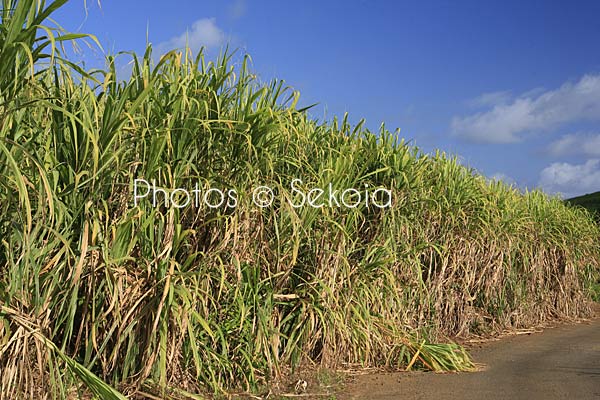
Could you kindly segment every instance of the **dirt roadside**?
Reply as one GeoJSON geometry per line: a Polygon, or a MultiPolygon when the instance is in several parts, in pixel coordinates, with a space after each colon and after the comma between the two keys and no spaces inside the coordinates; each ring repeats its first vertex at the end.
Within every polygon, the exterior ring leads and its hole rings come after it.
{"type": "Polygon", "coordinates": [[[472,373],[458,373],[442,374],[413,372],[403,373],[382,373],[356,376],[348,382],[343,392],[337,395],[336,399],[364,399],[381,400],[404,399],[482,399],[486,400],[505,399],[600,399],[600,316],[597,312],[596,318],[575,324],[565,324],[536,333],[511,336],[473,348],[470,352],[475,362],[482,366],[480,371],[472,373]]]}

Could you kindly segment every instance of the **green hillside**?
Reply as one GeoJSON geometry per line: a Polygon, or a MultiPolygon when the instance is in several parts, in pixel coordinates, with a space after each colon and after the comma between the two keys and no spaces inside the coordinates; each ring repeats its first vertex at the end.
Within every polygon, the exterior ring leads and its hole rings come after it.
{"type": "Polygon", "coordinates": [[[592,193],[572,198],[566,200],[567,204],[574,205],[580,206],[585,208],[596,215],[600,220],[600,191],[592,193]]]}

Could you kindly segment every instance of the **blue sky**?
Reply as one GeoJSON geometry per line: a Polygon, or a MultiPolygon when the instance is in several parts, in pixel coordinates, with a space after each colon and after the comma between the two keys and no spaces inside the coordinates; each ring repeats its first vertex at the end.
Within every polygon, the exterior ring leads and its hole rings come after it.
{"type": "MultiPolygon", "coordinates": [[[[158,2],[125,0],[96,2],[87,0],[87,16],[83,1],[71,0],[55,17],[66,29],[96,34],[106,52],[113,53],[123,50],[143,52],[147,38],[159,52],[184,45],[187,38],[192,48],[206,46],[213,57],[227,43],[252,57],[254,70],[264,81],[279,77],[301,92],[301,104],[320,103],[311,113],[320,120],[348,112],[353,122],[365,117],[369,129],[377,130],[383,121],[390,130],[401,129],[400,135],[427,152],[437,149],[459,156],[463,162],[489,177],[501,178],[522,188],[540,187],[550,193],[561,193],[566,197],[600,190],[600,1],[397,1],[310,1],[300,2],[239,0],[158,2]]],[[[91,67],[102,56],[86,49],[85,58],[91,67]]]]}

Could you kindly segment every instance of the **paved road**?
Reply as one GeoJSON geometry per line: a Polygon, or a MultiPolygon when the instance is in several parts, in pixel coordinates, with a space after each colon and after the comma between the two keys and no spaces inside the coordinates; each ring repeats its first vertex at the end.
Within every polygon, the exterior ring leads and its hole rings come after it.
{"type": "Polygon", "coordinates": [[[509,337],[496,342],[489,343],[471,351],[474,361],[485,365],[482,371],[471,373],[449,374],[419,373],[401,373],[360,376],[346,387],[346,391],[338,396],[339,399],[364,399],[381,400],[404,399],[481,399],[485,400],[510,399],[546,400],[551,399],[600,399],[600,318],[593,321],[547,329],[543,332],[509,337]]]}

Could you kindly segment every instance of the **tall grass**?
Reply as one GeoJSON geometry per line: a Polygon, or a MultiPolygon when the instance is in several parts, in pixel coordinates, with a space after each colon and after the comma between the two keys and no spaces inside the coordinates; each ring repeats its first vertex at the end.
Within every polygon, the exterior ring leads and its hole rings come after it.
{"type": "MultiPolygon", "coordinates": [[[[151,46],[143,56],[133,55],[131,76],[119,81],[114,58],[108,56],[106,69],[86,73],[60,57],[55,41],[38,38],[40,24],[61,2],[4,0],[0,36],[2,75],[0,79],[0,338],[1,398],[63,398],[92,391],[101,398],[117,398],[144,390],[175,398],[185,393],[247,391],[275,381],[292,368],[317,364],[334,367],[344,365],[419,367],[435,370],[469,370],[473,364],[462,348],[448,342],[450,338],[469,335],[481,328],[500,329],[535,325],[550,318],[582,316],[589,312],[589,292],[600,267],[600,231],[587,213],[537,191],[524,194],[501,183],[489,181],[441,153],[427,156],[383,128],[377,133],[349,124],[347,118],[319,124],[298,107],[298,94],[279,81],[263,84],[248,70],[249,57],[238,59],[227,53],[208,63],[201,54],[170,52],[154,66],[151,46]],[[234,188],[239,195],[237,208],[152,206],[149,200],[133,203],[133,184],[140,177],[165,189],[207,187],[234,188]],[[392,207],[292,207],[286,199],[295,198],[289,183],[297,177],[304,187],[371,188],[382,186],[393,190],[392,207]],[[259,184],[276,188],[278,200],[273,207],[258,208],[249,196],[259,184]],[[43,46],[51,50],[52,64],[41,63],[43,46]]],[[[77,38],[57,31],[64,40],[77,38]]]]}

